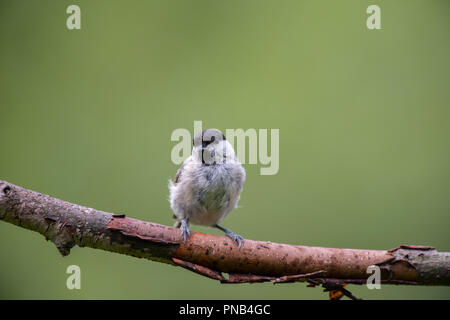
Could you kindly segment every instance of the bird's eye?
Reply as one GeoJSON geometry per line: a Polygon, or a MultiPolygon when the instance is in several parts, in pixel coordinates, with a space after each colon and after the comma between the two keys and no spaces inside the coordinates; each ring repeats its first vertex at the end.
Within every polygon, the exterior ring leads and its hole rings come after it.
{"type": "Polygon", "coordinates": [[[202,147],[204,148],[211,144],[211,143],[215,141],[215,136],[213,136],[209,139],[211,140],[202,140],[202,147]]]}

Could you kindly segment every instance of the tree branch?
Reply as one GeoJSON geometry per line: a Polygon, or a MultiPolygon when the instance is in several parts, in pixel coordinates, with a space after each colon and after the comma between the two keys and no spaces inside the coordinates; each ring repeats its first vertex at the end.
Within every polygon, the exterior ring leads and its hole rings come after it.
{"type": "Polygon", "coordinates": [[[227,237],[223,236],[193,232],[187,244],[183,243],[179,229],[126,217],[122,214],[113,214],[70,203],[20,187],[5,181],[0,181],[0,219],[24,228],[38,232],[54,243],[63,256],[68,255],[72,246],[88,247],[110,251],[183,267],[204,276],[227,283],[262,282],[284,283],[300,281],[307,281],[310,286],[321,285],[328,291],[342,289],[345,283],[358,284],[365,284],[368,275],[366,271],[369,266],[376,265],[381,268],[381,283],[391,284],[438,285],[450,285],[450,253],[437,251],[432,247],[403,245],[391,250],[367,250],[314,247],[245,240],[241,249],[227,237]]]}

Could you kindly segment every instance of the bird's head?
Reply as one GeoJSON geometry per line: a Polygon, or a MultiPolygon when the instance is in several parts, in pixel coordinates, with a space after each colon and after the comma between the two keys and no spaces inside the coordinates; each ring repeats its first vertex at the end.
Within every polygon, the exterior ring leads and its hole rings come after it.
{"type": "Polygon", "coordinates": [[[219,131],[215,129],[206,129],[196,135],[193,140],[194,147],[193,148],[192,154],[195,159],[201,162],[206,165],[221,164],[225,163],[227,160],[234,159],[235,155],[233,148],[224,135],[219,131]]]}

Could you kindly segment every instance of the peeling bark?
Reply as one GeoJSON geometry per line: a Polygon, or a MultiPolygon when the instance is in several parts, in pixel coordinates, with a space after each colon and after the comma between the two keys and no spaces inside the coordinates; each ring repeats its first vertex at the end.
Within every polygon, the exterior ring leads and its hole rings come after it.
{"type": "Polygon", "coordinates": [[[5,181],[0,181],[0,220],[8,222],[44,235],[46,239],[52,241],[63,256],[68,255],[74,245],[105,250],[166,263],[184,268],[223,283],[264,282],[283,283],[301,281],[307,281],[312,285],[321,285],[331,288],[339,287],[345,283],[364,284],[368,276],[366,269],[371,265],[378,265],[382,271],[382,284],[450,285],[450,253],[436,251],[433,247],[404,245],[391,250],[368,250],[313,247],[248,240],[244,240],[241,250],[229,237],[193,232],[188,243],[184,244],[179,229],[126,217],[124,214],[113,214],[74,204],[32,191],[28,190],[5,181]]]}

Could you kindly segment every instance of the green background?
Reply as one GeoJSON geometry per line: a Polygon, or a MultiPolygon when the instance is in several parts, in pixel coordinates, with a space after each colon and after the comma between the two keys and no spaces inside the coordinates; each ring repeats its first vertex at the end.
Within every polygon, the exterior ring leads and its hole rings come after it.
{"type": "MultiPolygon", "coordinates": [[[[222,224],[247,238],[297,244],[336,247],[387,249],[403,244],[434,245],[439,251],[450,251],[449,223],[450,192],[450,104],[450,0],[344,1],[181,0],[135,1],[48,1],[0,0],[0,179],[79,204],[163,224],[172,224],[167,184],[178,168],[170,159],[172,130],[179,128],[193,129],[193,120],[202,120],[205,128],[280,128],[280,170],[276,176],[260,176],[259,165],[246,165],[247,178],[239,207],[222,224]],[[382,31],[366,29],[366,8],[370,4],[381,5],[382,31]],[[70,31],[66,29],[66,7],[72,4],[81,6],[82,29],[70,31]]],[[[223,285],[180,268],[89,248],[74,248],[70,256],[62,258],[52,243],[46,242],[40,234],[0,222],[0,298],[112,299],[209,299],[327,299],[327,293],[298,284],[223,285]],[[67,290],[65,269],[73,263],[82,267],[82,290],[67,290]]],[[[364,286],[350,286],[356,296],[372,299],[427,298],[450,299],[449,287],[382,286],[382,290],[369,290],[364,286]]],[[[211,229],[193,226],[193,231],[219,232],[211,229]]]]}

